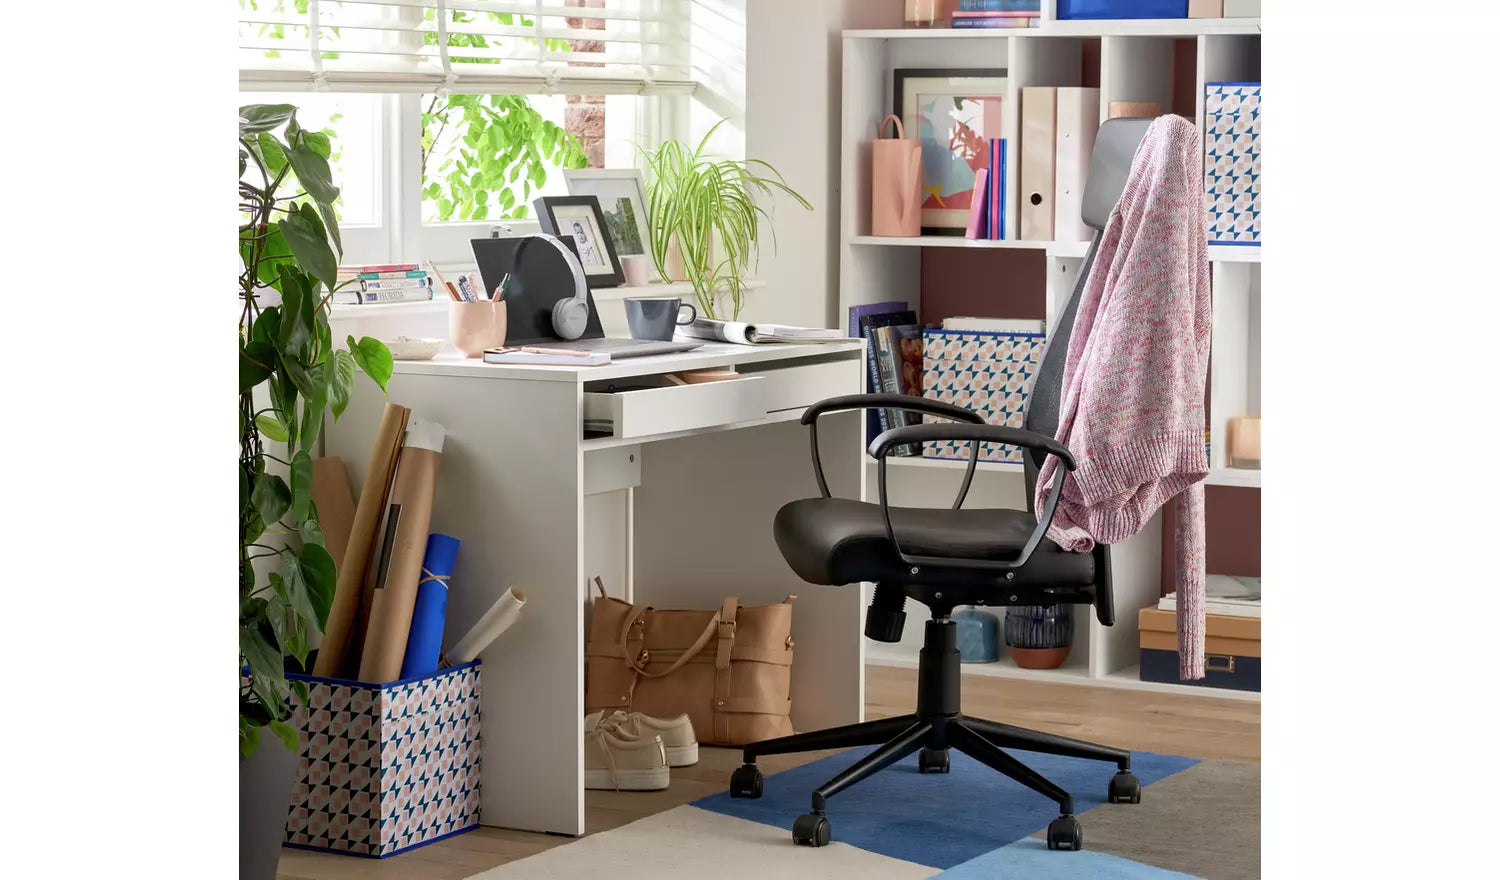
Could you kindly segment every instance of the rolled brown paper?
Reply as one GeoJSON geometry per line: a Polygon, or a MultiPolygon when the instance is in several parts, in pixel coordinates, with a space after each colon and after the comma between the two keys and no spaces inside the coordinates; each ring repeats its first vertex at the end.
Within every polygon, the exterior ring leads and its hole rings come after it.
{"type": "Polygon", "coordinates": [[[337,568],[342,566],[343,556],[346,550],[355,514],[355,503],[341,459],[337,457],[324,457],[313,460],[313,481],[311,497],[317,509],[319,524],[323,533],[325,546],[334,561],[337,568]]]}
{"type": "Polygon", "coordinates": [[[350,645],[353,640],[370,556],[376,533],[384,513],[410,410],[393,403],[387,403],[377,430],[368,468],[341,564],[337,569],[337,585],[324,636],[314,667],[314,674],[325,677],[348,677],[358,658],[350,660],[350,645]]]}
{"type": "Polygon", "coordinates": [[[1161,107],[1159,103],[1154,101],[1110,101],[1108,105],[1109,118],[1154,118],[1161,115],[1161,107]]]}
{"type": "Polygon", "coordinates": [[[382,683],[399,680],[410,630],[428,537],[444,435],[442,425],[417,418],[410,423],[398,463],[376,561],[371,570],[368,613],[358,672],[359,681],[382,683]]]}

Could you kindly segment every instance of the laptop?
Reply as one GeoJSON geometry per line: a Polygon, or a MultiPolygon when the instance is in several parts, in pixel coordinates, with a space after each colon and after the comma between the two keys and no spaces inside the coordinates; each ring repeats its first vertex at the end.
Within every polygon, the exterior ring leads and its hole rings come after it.
{"type": "MultiPolygon", "coordinates": [[[[625,358],[685,351],[703,347],[701,342],[660,341],[610,337],[604,335],[591,290],[587,295],[589,315],[584,333],[577,340],[561,340],[552,327],[551,312],[556,301],[574,296],[575,286],[569,268],[552,248],[533,248],[527,251],[524,284],[511,283],[506,294],[507,312],[507,346],[537,346],[559,349],[610,353],[612,358],[625,358]]],[[[522,238],[517,237],[471,239],[471,245],[485,291],[493,291],[508,273],[515,274],[515,252],[522,238]]],[[[561,240],[576,259],[578,250],[571,236],[560,236],[561,240]]]]}

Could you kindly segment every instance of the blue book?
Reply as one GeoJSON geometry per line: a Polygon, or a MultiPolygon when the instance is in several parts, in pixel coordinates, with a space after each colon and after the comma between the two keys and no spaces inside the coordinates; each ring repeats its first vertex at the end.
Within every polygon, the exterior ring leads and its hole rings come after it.
{"type": "Polygon", "coordinates": [[[1001,240],[1005,238],[1006,184],[1007,141],[1003,138],[990,140],[990,168],[988,176],[987,196],[989,201],[988,212],[988,238],[992,240],[1001,240]]]}
{"type": "Polygon", "coordinates": [[[1037,19],[1029,17],[1003,18],[955,18],[951,22],[951,29],[1019,29],[1030,28],[1037,19]]]}
{"type": "Polygon", "coordinates": [[[960,0],[960,11],[970,12],[979,11],[1027,11],[1040,13],[1041,0],[960,0]]]}

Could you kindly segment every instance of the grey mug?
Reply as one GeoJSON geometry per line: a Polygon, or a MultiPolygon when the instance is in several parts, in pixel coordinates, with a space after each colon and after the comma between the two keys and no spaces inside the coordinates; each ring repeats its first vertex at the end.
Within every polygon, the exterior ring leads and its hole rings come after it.
{"type": "Polygon", "coordinates": [[[653,298],[637,297],[623,299],[630,334],[634,339],[669,341],[673,339],[675,327],[691,324],[697,317],[696,308],[690,304],[683,304],[680,298],[653,298]],[[684,308],[688,310],[688,316],[684,319],[681,312],[684,308]]]}

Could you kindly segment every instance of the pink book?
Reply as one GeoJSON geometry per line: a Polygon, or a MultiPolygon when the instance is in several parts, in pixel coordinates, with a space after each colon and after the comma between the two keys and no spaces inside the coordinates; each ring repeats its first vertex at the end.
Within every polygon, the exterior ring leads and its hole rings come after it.
{"type": "Polygon", "coordinates": [[[967,239],[985,239],[987,235],[986,222],[986,209],[988,202],[986,196],[989,172],[989,168],[981,168],[976,171],[975,183],[971,197],[970,212],[966,234],[967,239]]]}
{"type": "Polygon", "coordinates": [[[1005,18],[1038,18],[1041,14],[1037,11],[957,11],[952,14],[953,19],[1005,18]]]}

